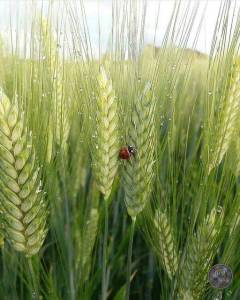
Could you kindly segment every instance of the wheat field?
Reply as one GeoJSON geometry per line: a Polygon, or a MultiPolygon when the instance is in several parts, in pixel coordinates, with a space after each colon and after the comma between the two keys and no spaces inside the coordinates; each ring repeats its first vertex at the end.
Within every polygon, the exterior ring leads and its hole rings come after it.
{"type": "MultiPolygon", "coordinates": [[[[201,1],[174,1],[167,28],[157,26],[161,19],[157,13],[154,40],[148,44],[144,41],[148,0],[111,0],[112,23],[106,50],[102,50],[101,37],[104,29],[99,25],[98,48],[91,38],[91,30],[85,12],[86,1],[25,1],[21,2],[33,11],[23,34],[10,25],[12,35],[8,38],[0,31],[0,300],[26,300],[30,299],[65,300],[156,300],[236,300],[240,299],[240,77],[240,9],[236,1],[221,0],[209,53],[201,53],[196,47],[203,20],[196,17],[202,7],[201,1]],[[232,273],[232,279],[228,286],[221,288],[210,284],[210,271],[216,264],[224,264],[232,273]],[[155,45],[155,37],[164,30],[161,44],[155,45]]],[[[11,24],[18,24],[18,16],[10,12],[11,24]]],[[[99,16],[104,18],[104,13],[99,10],[99,16]]],[[[159,0],[159,12],[163,2],[159,0]]]]}

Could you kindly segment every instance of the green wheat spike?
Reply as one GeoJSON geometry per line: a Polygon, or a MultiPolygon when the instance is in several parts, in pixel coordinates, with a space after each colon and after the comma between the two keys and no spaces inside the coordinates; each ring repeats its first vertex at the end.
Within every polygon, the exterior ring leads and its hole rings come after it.
{"type": "Polygon", "coordinates": [[[118,123],[118,106],[116,97],[112,86],[112,82],[105,70],[102,66],[98,77],[98,81],[99,95],[97,99],[96,133],[95,145],[94,154],[93,158],[94,164],[95,175],[99,189],[106,199],[108,198],[111,192],[113,182],[117,171],[118,165],[119,140],[118,123]]]}
{"type": "Polygon", "coordinates": [[[99,214],[97,209],[93,208],[92,210],[91,208],[90,214],[87,220],[86,225],[84,229],[82,240],[82,263],[84,270],[84,274],[88,274],[90,270],[90,266],[91,258],[92,253],[96,239],[98,231],[98,226],[99,214]]]}
{"type": "MultiPolygon", "coordinates": [[[[66,94],[64,88],[64,66],[60,59],[58,47],[57,43],[52,35],[51,27],[45,19],[41,19],[41,33],[42,37],[44,54],[45,54],[48,66],[48,71],[52,85],[53,109],[53,119],[56,120],[55,132],[57,144],[62,146],[66,151],[66,147],[69,134],[70,127],[69,116],[69,99],[66,98],[66,94]]],[[[48,143],[50,143],[52,139],[48,139],[48,143]]],[[[50,145],[47,147],[50,148],[50,145]]]]}
{"type": "Polygon", "coordinates": [[[208,169],[208,173],[210,173],[212,169],[217,167],[221,162],[224,156],[227,151],[234,136],[237,119],[239,118],[240,106],[240,91],[239,87],[240,83],[240,60],[237,59],[233,67],[232,72],[230,76],[229,87],[228,93],[223,104],[223,107],[220,113],[219,119],[217,124],[214,124],[214,133],[212,137],[210,142],[208,158],[209,164],[208,169]]]}
{"type": "Polygon", "coordinates": [[[187,248],[187,252],[183,267],[179,275],[181,277],[180,282],[179,295],[179,299],[188,299],[185,295],[188,295],[189,299],[201,299],[203,293],[206,285],[208,272],[211,266],[218,247],[218,242],[217,240],[218,236],[219,226],[221,226],[223,214],[219,215],[214,207],[209,215],[207,215],[202,224],[200,224],[197,230],[196,235],[193,235],[189,240],[187,248]]]}
{"type": "Polygon", "coordinates": [[[176,272],[178,268],[178,256],[174,239],[172,230],[171,225],[166,214],[162,212],[158,209],[155,214],[154,220],[154,224],[157,231],[157,234],[158,235],[154,236],[154,241],[152,241],[156,249],[156,253],[159,258],[160,256],[160,259],[170,279],[172,279],[176,272]]]}
{"type": "Polygon", "coordinates": [[[22,252],[28,257],[37,253],[41,247],[46,235],[47,230],[46,223],[48,211],[45,197],[41,187],[41,178],[40,171],[35,154],[31,136],[25,129],[23,115],[20,114],[17,102],[12,103],[2,91],[0,93],[0,147],[0,200],[4,225],[5,238],[10,242],[15,249],[22,252]]]}
{"type": "Polygon", "coordinates": [[[124,163],[124,171],[123,175],[125,194],[125,201],[129,215],[134,217],[143,210],[150,196],[152,188],[152,182],[154,173],[153,169],[154,161],[155,137],[155,128],[154,124],[155,110],[155,101],[152,94],[151,83],[148,81],[140,97],[136,98],[134,102],[131,119],[131,124],[129,130],[128,144],[136,148],[136,155],[124,163]]]}

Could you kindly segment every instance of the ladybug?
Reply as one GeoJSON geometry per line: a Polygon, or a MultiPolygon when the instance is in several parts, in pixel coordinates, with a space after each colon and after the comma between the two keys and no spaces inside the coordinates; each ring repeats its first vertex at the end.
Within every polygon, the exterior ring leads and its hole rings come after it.
{"type": "Polygon", "coordinates": [[[122,147],[119,152],[119,156],[121,159],[128,160],[133,156],[135,156],[136,152],[136,149],[132,146],[128,146],[130,145],[123,147],[122,147]]]}

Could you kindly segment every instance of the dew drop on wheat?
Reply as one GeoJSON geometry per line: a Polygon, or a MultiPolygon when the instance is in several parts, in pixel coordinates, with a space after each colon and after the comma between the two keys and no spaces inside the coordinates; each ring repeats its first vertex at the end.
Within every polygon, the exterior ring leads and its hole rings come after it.
{"type": "Polygon", "coordinates": [[[218,292],[213,298],[213,300],[222,300],[222,292],[218,292]]]}

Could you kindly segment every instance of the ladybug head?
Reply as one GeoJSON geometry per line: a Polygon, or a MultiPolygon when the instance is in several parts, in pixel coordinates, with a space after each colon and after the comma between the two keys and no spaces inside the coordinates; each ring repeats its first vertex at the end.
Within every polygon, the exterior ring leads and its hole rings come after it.
{"type": "Polygon", "coordinates": [[[128,149],[129,153],[133,155],[134,157],[136,155],[136,151],[137,152],[135,147],[128,145],[128,149]]]}

